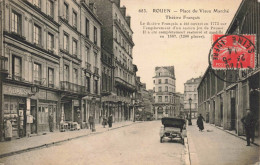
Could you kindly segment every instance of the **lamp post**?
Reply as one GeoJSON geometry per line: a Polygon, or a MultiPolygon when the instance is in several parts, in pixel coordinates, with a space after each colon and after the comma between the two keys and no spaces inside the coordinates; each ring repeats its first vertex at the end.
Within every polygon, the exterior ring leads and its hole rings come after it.
{"type": "Polygon", "coordinates": [[[189,98],[190,110],[190,114],[188,122],[188,125],[192,125],[191,118],[191,106],[192,100],[193,99],[189,98]]]}

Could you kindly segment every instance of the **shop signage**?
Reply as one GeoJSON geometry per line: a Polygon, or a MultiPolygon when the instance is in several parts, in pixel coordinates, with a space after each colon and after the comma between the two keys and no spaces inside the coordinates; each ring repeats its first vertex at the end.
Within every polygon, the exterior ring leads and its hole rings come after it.
{"type": "Polygon", "coordinates": [[[113,95],[108,96],[102,97],[102,102],[107,102],[105,101],[114,102],[120,102],[131,103],[131,99],[129,98],[119,96],[113,95]]]}
{"type": "Polygon", "coordinates": [[[30,88],[26,89],[28,88],[21,88],[13,86],[7,86],[5,84],[3,88],[4,94],[19,96],[26,96],[26,98],[31,91],[31,90],[30,88]]]}

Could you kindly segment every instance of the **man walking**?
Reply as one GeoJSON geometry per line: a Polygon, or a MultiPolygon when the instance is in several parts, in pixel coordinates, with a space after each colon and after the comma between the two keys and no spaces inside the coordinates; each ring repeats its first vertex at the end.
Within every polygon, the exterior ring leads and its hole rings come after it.
{"type": "Polygon", "coordinates": [[[92,115],[89,116],[89,120],[90,130],[92,130],[93,132],[94,126],[94,119],[92,115]]]}
{"type": "Polygon", "coordinates": [[[254,140],[254,136],[255,126],[255,120],[253,115],[250,110],[251,109],[247,109],[247,113],[241,120],[242,123],[244,124],[246,136],[247,142],[247,146],[250,146],[250,137],[251,139],[253,144],[254,140]]]}
{"type": "Polygon", "coordinates": [[[53,115],[54,114],[50,113],[49,118],[49,126],[50,132],[53,132],[54,120],[53,115]]]}
{"type": "Polygon", "coordinates": [[[109,128],[113,127],[112,126],[113,118],[111,113],[108,119],[109,128]]]}

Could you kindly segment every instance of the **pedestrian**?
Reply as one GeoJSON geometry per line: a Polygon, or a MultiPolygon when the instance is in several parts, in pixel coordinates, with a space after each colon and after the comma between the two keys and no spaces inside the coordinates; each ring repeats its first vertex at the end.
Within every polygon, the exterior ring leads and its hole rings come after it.
{"type": "Polygon", "coordinates": [[[53,127],[54,123],[53,119],[54,121],[53,116],[53,115],[54,114],[50,113],[49,118],[49,126],[50,132],[53,132],[53,127]]]}
{"type": "Polygon", "coordinates": [[[5,129],[4,133],[5,137],[4,135],[6,141],[10,141],[12,137],[12,125],[11,121],[7,119],[5,122],[5,126],[4,129],[5,129]]]}
{"type": "Polygon", "coordinates": [[[111,113],[108,119],[109,128],[113,127],[112,126],[113,118],[111,113]]]}
{"type": "Polygon", "coordinates": [[[243,117],[242,117],[241,121],[243,124],[245,128],[246,138],[247,142],[247,146],[250,146],[250,137],[252,141],[252,143],[254,142],[254,138],[255,124],[255,119],[253,115],[250,110],[251,109],[247,109],[247,112],[245,116],[243,117]]]}
{"type": "Polygon", "coordinates": [[[107,120],[105,116],[103,116],[103,120],[102,123],[104,129],[107,124],[107,120]]]}
{"type": "Polygon", "coordinates": [[[203,131],[204,127],[203,121],[205,121],[205,120],[201,114],[199,114],[197,121],[197,126],[199,127],[199,131],[203,131]]]}
{"type": "Polygon", "coordinates": [[[92,130],[93,132],[94,126],[94,120],[92,115],[89,116],[89,120],[90,130],[92,130]]]}

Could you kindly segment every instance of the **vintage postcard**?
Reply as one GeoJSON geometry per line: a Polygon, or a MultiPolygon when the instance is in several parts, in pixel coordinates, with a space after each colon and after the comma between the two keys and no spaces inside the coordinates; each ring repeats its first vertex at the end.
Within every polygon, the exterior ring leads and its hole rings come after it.
{"type": "Polygon", "coordinates": [[[186,165],[260,165],[259,157],[260,73],[260,0],[254,0],[0,0],[0,118],[0,165],[129,165],[159,165],[163,164],[186,165]]]}

